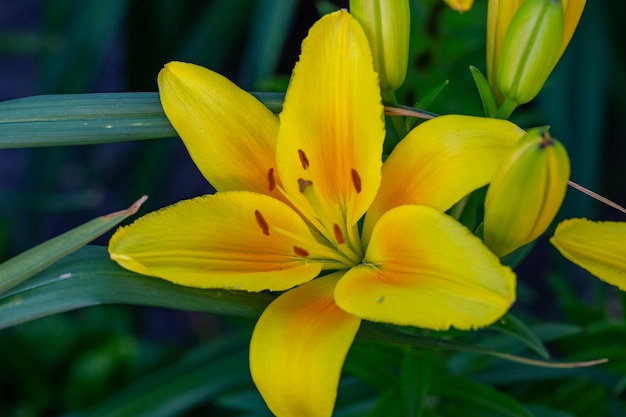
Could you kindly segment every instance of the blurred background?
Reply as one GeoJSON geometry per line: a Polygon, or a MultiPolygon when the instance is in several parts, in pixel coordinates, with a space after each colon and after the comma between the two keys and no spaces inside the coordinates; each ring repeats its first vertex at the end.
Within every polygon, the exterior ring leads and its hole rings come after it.
{"type": "MultiPolygon", "coordinates": [[[[284,91],[307,29],[322,14],[347,5],[347,1],[273,0],[0,0],[0,101],[43,94],[156,91],[156,74],[171,59],[197,63],[225,75],[248,91],[284,91]]],[[[166,387],[162,399],[171,394],[170,408],[151,415],[268,415],[251,385],[247,372],[246,345],[253,323],[196,313],[124,306],[104,306],[52,317],[0,332],[0,415],[21,417],[63,415],[142,415],[141,404],[124,414],[112,414],[115,405],[139,398],[152,405],[163,382],[191,372],[198,363],[213,363],[235,358],[220,375],[237,375],[232,381],[205,386],[209,377],[183,380],[177,389],[166,387]]],[[[93,218],[126,207],[143,194],[151,196],[141,213],[212,191],[192,162],[179,139],[165,139],[76,147],[0,150],[0,262],[93,218]]],[[[572,180],[621,204],[626,204],[626,51],[624,47],[626,4],[616,0],[590,0],[570,46],[537,100],[516,112],[512,119],[525,128],[548,124],[552,134],[566,145],[572,162],[572,180]]],[[[484,71],[486,0],[478,0],[470,12],[458,15],[438,0],[412,0],[412,29],[409,77],[397,94],[400,102],[409,106],[445,81],[450,82],[428,109],[436,113],[483,114],[468,67],[472,64],[484,71]]],[[[565,321],[583,326],[598,322],[619,323],[597,339],[597,347],[608,341],[626,346],[622,295],[561,260],[545,240],[539,242],[519,268],[520,292],[516,313],[532,322],[565,321]]],[[[613,415],[607,407],[616,393],[592,377],[567,384],[561,395],[548,396],[541,387],[521,389],[502,384],[502,388],[523,402],[533,401],[576,415],[613,415]],[[570,398],[577,390],[584,390],[588,398],[570,398]]],[[[624,220],[623,215],[570,189],[561,216],[624,220]]],[[[359,415],[372,408],[383,388],[370,386],[357,392],[366,402],[343,398],[345,405],[362,404],[340,415],[359,415]]],[[[611,372],[626,372],[626,361],[622,352],[611,372]]],[[[534,375],[544,384],[567,375],[534,375]]],[[[561,347],[563,352],[571,352],[574,340],[561,347]]],[[[352,364],[364,359],[355,352],[352,364]]],[[[95,243],[106,245],[107,235],[95,243]]]]}

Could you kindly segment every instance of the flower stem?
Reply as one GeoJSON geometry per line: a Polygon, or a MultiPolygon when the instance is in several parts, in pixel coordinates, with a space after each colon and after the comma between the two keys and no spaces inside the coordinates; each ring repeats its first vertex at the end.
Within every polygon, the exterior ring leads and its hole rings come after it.
{"type": "Polygon", "coordinates": [[[518,107],[517,103],[505,97],[504,101],[498,110],[496,114],[495,118],[500,119],[506,120],[510,117],[514,110],[518,107]]]}
{"type": "MultiPolygon", "coordinates": [[[[399,117],[395,116],[389,118],[390,120],[396,135],[399,141],[406,135],[407,131],[404,121],[404,117],[399,117]]],[[[393,90],[383,90],[382,95],[383,103],[387,105],[394,105],[398,104],[398,101],[393,90]]]]}

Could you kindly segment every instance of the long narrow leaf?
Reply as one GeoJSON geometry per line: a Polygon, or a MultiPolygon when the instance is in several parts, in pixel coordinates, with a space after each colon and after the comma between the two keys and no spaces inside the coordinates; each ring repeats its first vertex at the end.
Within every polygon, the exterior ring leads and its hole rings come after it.
{"type": "Polygon", "coordinates": [[[404,344],[425,348],[457,351],[464,352],[469,352],[488,355],[511,361],[529,365],[552,368],[571,368],[593,366],[607,362],[605,358],[586,361],[572,362],[558,362],[536,359],[527,358],[522,356],[491,350],[487,348],[456,341],[432,338],[402,331],[398,329],[367,322],[362,324],[358,336],[365,339],[384,341],[391,343],[404,344]]]}
{"type": "Polygon", "coordinates": [[[99,217],[30,249],[23,253],[0,264],[0,294],[24,281],[53,263],[78,249],[117,225],[131,215],[135,214],[147,197],[144,196],[127,209],[99,217]]]}
{"type": "MultiPolygon", "coordinates": [[[[92,144],[134,140],[153,139],[173,137],[177,135],[163,112],[157,93],[105,93],[97,94],[44,95],[0,102],[0,148],[16,148],[92,144]]],[[[283,93],[254,93],[256,97],[274,112],[280,112],[284,97],[283,93]]]]}
{"type": "Polygon", "coordinates": [[[518,318],[509,312],[503,319],[493,325],[492,328],[513,336],[524,343],[545,359],[551,357],[542,342],[535,333],[518,318]]]}
{"type": "MultiPolygon", "coordinates": [[[[67,94],[35,96],[0,102],[0,149],[55,146],[84,145],[125,141],[177,137],[176,133],[163,112],[159,99],[158,93],[115,93],[67,94]]],[[[274,113],[281,113],[285,93],[273,93],[253,92],[252,94],[274,113]]],[[[405,106],[386,106],[385,111],[391,115],[405,115],[427,119],[438,116],[436,114],[405,106]]]]}
{"type": "MultiPolygon", "coordinates": [[[[123,269],[108,259],[105,247],[87,246],[66,257],[27,281],[0,296],[0,329],[8,327],[58,313],[99,304],[122,304],[155,306],[192,311],[200,311],[255,319],[275,297],[267,294],[224,290],[205,290],[175,285],[167,281],[136,274],[123,269]]],[[[530,365],[560,368],[590,366],[606,362],[606,359],[566,363],[561,363],[527,358],[465,343],[427,337],[409,333],[392,327],[371,323],[364,323],[357,335],[361,338],[433,349],[442,349],[485,354],[530,365]]]]}
{"type": "Polygon", "coordinates": [[[495,415],[506,417],[532,417],[532,414],[521,404],[511,397],[501,392],[490,386],[477,383],[469,380],[462,377],[440,373],[434,380],[433,387],[433,391],[440,393],[444,400],[450,400],[461,403],[459,409],[473,409],[484,410],[496,413],[495,415]]]}
{"type": "Polygon", "coordinates": [[[97,246],[87,246],[59,261],[44,271],[4,294],[0,299],[0,329],[54,314],[99,304],[123,304],[157,306],[192,311],[199,311],[253,318],[257,318],[273,297],[266,294],[221,290],[205,290],[175,285],[167,281],[136,274],[123,269],[108,259],[106,248],[97,246]]]}
{"type": "Polygon", "coordinates": [[[240,337],[229,337],[194,350],[177,362],[141,379],[134,384],[122,390],[96,407],[78,416],[83,417],[149,417],[156,416],[165,417],[182,415],[181,413],[209,400],[217,395],[246,383],[251,384],[247,363],[247,342],[240,337]]]}
{"type": "Polygon", "coordinates": [[[484,112],[486,117],[495,117],[497,110],[497,106],[495,98],[487,80],[480,70],[474,66],[470,66],[470,71],[479,93],[482,103],[484,112]]]}

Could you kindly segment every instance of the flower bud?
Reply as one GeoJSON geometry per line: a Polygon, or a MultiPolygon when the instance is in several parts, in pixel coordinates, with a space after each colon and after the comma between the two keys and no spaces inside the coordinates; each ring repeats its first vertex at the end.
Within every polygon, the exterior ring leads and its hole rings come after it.
{"type": "Polygon", "coordinates": [[[505,100],[518,105],[526,103],[533,99],[540,91],[559,58],[564,34],[564,15],[561,2],[554,0],[527,0],[516,12],[507,30],[502,46],[497,75],[497,81],[498,87],[505,100]]]}
{"type": "Polygon", "coordinates": [[[485,204],[484,231],[484,243],[496,254],[501,257],[534,240],[544,232],[553,220],[564,198],[570,173],[570,167],[567,152],[561,143],[549,136],[546,129],[539,128],[530,130],[510,152],[503,159],[487,192],[485,204]]]}
{"type": "Polygon", "coordinates": [[[487,57],[487,77],[492,90],[497,97],[499,102],[501,102],[501,97],[497,85],[496,76],[502,45],[506,32],[513,17],[521,5],[526,0],[489,0],[488,6],[487,27],[487,43],[486,47],[487,57]]]}
{"type": "Polygon", "coordinates": [[[372,51],[374,67],[379,75],[382,90],[396,90],[403,82],[407,73],[410,32],[410,13],[408,0],[350,0],[350,11],[364,29],[372,51]]]}
{"type": "Polygon", "coordinates": [[[449,6],[451,8],[461,13],[463,13],[471,9],[472,6],[474,2],[474,0],[444,0],[449,6]]]}

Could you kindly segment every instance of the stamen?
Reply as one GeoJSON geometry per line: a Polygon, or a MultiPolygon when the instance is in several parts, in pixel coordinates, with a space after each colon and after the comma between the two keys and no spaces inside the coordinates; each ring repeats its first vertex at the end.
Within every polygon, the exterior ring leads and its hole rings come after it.
{"type": "Polygon", "coordinates": [[[305,189],[309,186],[313,186],[313,182],[309,180],[305,180],[301,178],[298,179],[299,191],[302,193],[304,193],[305,189]]]}
{"type": "Polygon", "coordinates": [[[269,236],[269,226],[268,224],[262,215],[258,210],[255,210],[255,216],[257,223],[265,235],[269,236]]]}
{"type": "Polygon", "coordinates": [[[340,228],[337,224],[334,224],[333,227],[335,238],[338,244],[344,244],[345,242],[345,240],[342,232],[340,228]]]}
{"type": "Polygon", "coordinates": [[[309,166],[309,161],[304,151],[300,149],[298,149],[298,153],[301,164],[303,169],[306,170],[309,166]]]}
{"type": "Polygon", "coordinates": [[[361,193],[362,186],[361,179],[358,173],[355,169],[352,169],[351,172],[352,181],[355,189],[357,193],[361,193]]]}
{"type": "Polygon", "coordinates": [[[275,189],[276,185],[274,174],[274,168],[271,168],[268,170],[267,177],[269,184],[269,191],[273,191],[275,189]]]}
{"type": "Polygon", "coordinates": [[[297,246],[293,246],[294,253],[298,256],[304,258],[308,257],[310,255],[308,251],[302,248],[297,246]]]}

